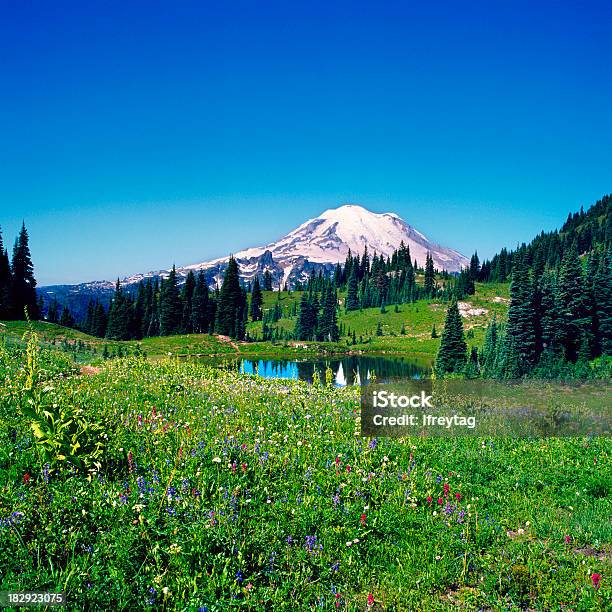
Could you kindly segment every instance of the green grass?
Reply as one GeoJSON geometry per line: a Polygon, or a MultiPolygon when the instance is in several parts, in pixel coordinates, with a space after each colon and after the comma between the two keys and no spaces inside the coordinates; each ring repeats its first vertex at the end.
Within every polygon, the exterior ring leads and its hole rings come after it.
{"type": "Polygon", "coordinates": [[[0,347],[0,590],[64,590],[70,609],[165,610],[298,610],[325,609],[365,610],[370,593],[376,610],[539,609],[605,610],[610,604],[610,439],[379,439],[374,443],[360,437],[356,423],[359,414],[358,389],[315,386],[283,380],[266,380],[175,360],[153,362],[133,358],[108,361],[97,375],[78,376],[66,355],[46,350],[39,355],[39,369],[27,368],[22,350],[0,347]],[[107,436],[100,470],[90,476],[59,467],[45,477],[41,450],[21,409],[27,405],[56,414],[61,406],[81,407],[90,422],[103,426],[107,436]],[[590,577],[594,572],[602,575],[600,590],[593,589],[590,577]],[[33,375],[34,387],[28,392],[28,372],[33,375]]]}
{"type": "MultiPolygon", "coordinates": [[[[439,336],[442,332],[447,304],[434,300],[422,300],[416,303],[399,305],[399,312],[395,314],[393,305],[388,305],[386,314],[381,314],[379,307],[346,313],[341,307],[338,320],[348,331],[356,331],[357,345],[353,346],[347,336],[338,343],[326,343],[282,341],[243,343],[231,343],[207,334],[195,334],[146,338],[140,341],[119,342],[96,338],[75,330],[44,322],[33,322],[33,328],[46,343],[77,349],[82,346],[82,360],[90,359],[94,354],[100,358],[106,344],[112,354],[116,354],[120,347],[125,352],[142,351],[152,358],[160,358],[168,355],[237,356],[301,357],[358,352],[385,354],[418,355],[434,359],[440,340],[430,338],[434,323],[439,336]],[[382,322],[383,336],[375,336],[378,320],[382,322]],[[399,334],[404,323],[406,335],[399,334]]],[[[507,315],[508,284],[477,284],[476,294],[463,300],[473,308],[485,308],[487,313],[468,317],[463,320],[469,346],[482,346],[487,324],[494,312],[501,319],[507,315]]],[[[288,314],[293,303],[299,303],[301,292],[280,292],[264,293],[264,309],[272,309],[278,301],[288,314]]],[[[0,333],[17,342],[28,329],[28,323],[21,321],[4,322],[5,327],[0,333]]],[[[273,327],[281,328],[290,334],[294,330],[296,317],[280,319],[273,327]]],[[[261,337],[261,322],[251,323],[246,327],[252,337],[261,337]]]]}

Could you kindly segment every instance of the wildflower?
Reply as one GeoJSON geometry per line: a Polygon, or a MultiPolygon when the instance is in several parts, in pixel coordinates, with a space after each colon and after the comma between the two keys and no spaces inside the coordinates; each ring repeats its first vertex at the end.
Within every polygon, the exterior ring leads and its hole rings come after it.
{"type": "Polygon", "coordinates": [[[341,562],[337,561],[335,563],[331,565],[331,571],[335,572],[339,571],[340,563],[341,562]]]}
{"type": "Polygon", "coordinates": [[[131,450],[128,453],[127,460],[128,458],[128,465],[129,473],[132,473],[134,469],[133,454],[131,450]]]}
{"type": "Polygon", "coordinates": [[[443,498],[439,497],[437,501],[438,505],[442,505],[444,502],[443,498]]]}
{"type": "Polygon", "coordinates": [[[367,604],[369,607],[373,606],[375,599],[374,601],[374,597],[372,593],[369,593],[367,599],[367,604]]]}
{"type": "Polygon", "coordinates": [[[242,583],[244,578],[243,577],[243,572],[240,570],[238,570],[235,575],[236,580],[238,583],[242,583]]]}
{"type": "Polygon", "coordinates": [[[212,460],[213,463],[221,463],[221,461],[222,461],[220,457],[214,457],[212,460]]]}
{"type": "Polygon", "coordinates": [[[428,496],[426,499],[427,503],[429,504],[433,503],[431,502],[433,501],[431,496],[428,496]]]}
{"type": "Polygon", "coordinates": [[[600,586],[601,576],[599,573],[593,573],[591,576],[591,580],[594,588],[596,589],[594,590],[598,590],[599,586],[600,586]]]}
{"type": "Polygon", "coordinates": [[[293,542],[293,538],[291,536],[287,536],[286,540],[288,545],[291,545],[293,542]]]}
{"type": "Polygon", "coordinates": [[[566,534],[564,539],[566,544],[570,544],[571,542],[571,536],[566,534]]]}
{"type": "Polygon", "coordinates": [[[346,467],[347,474],[348,472],[349,474],[351,470],[351,466],[347,464],[346,467]]]}
{"type": "Polygon", "coordinates": [[[369,443],[369,448],[373,450],[375,449],[378,443],[376,438],[373,438],[369,443]]]}
{"type": "Polygon", "coordinates": [[[45,465],[43,467],[43,479],[46,485],[49,481],[49,470],[50,466],[49,463],[45,463],[45,465]]]}
{"type": "Polygon", "coordinates": [[[450,489],[450,487],[448,483],[444,483],[443,488],[445,497],[449,495],[448,494],[450,489]]]}
{"type": "Polygon", "coordinates": [[[306,540],[305,546],[309,553],[313,553],[316,546],[317,539],[317,535],[308,535],[310,536],[305,536],[305,540],[306,540]]]}
{"type": "Polygon", "coordinates": [[[455,497],[459,502],[461,499],[461,494],[457,492],[455,495],[455,497]]]}
{"type": "Polygon", "coordinates": [[[361,514],[360,521],[362,526],[366,527],[366,514],[361,514]]]}
{"type": "Polygon", "coordinates": [[[28,484],[29,482],[31,477],[29,473],[27,473],[23,476],[23,480],[24,484],[28,484]]]}

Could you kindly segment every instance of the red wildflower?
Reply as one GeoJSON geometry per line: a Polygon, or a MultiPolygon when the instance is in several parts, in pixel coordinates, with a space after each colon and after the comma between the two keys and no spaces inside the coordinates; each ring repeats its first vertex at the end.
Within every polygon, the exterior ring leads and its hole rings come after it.
{"type": "Polygon", "coordinates": [[[372,593],[370,593],[367,598],[367,605],[369,606],[373,606],[374,602],[374,597],[372,593]]]}
{"type": "Polygon", "coordinates": [[[443,503],[443,498],[439,497],[441,498],[438,498],[437,503],[440,505],[444,504],[443,503]]]}
{"type": "Polygon", "coordinates": [[[455,495],[456,498],[459,502],[461,499],[461,494],[457,492],[455,495]]]}
{"type": "Polygon", "coordinates": [[[349,472],[351,471],[351,469],[350,465],[347,464],[346,467],[346,471],[349,472]]]}
{"type": "Polygon", "coordinates": [[[445,498],[448,494],[450,489],[450,487],[448,483],[444,483],[443,487],[444,491],[444,494],[445,498]]]}
{"type": "Polygon", "coordinates": [[[565,542],[566,544],[570,544],[571,540],[571,536],[569,535],[565,535],[565,542]]]}
{"type": "Polygon", "coordinates": [[[598,573],[594,573],[591,575],[591,579],[593,586],[596,590],[599,588],[601,579],[601,575],[598,573]]]}
{"type": "Polygon", "coordinates": [[[338,456],[336,456],[335,461],[337,467],[340,463],[340,457],[338,456]]]}
{"type": "Polygon", "coordinates": [[[427,503],[429,504],[433,503],[431,502],[433,501],[431,496],[428,496],[426,499],[427,503]]]}
{"type": "Polygon", "coordinates": [[[247,469],[247,464],[245,463],[243,463],[241,464],[242,472],[245,473],[247,469]]]}
{"type": "Polygon", "coordinates": [[[133,459],[133,455],[131,450],[130,450],[127,457],[128,461],[129,472],[132,473],[134,468],[133,459]]]}
{"type": "Polygon", "coordinates": [[[364,526],[366,525],[366,514],[362,514],[360,518],[361,525],[364,526]]]}
{"type": "Polygon", "coordinates": [[[26,485],[29,482],[31,477],[29,473],[26,473],[23,477],[23,481],[26,485]]]}

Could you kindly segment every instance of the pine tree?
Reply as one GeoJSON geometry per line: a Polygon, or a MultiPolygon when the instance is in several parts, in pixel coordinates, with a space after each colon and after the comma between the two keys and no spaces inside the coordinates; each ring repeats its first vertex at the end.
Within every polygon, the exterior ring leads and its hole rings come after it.
{"type": "Polygon", "coordinates": [[[194,291],[192,304],[191,325],[194,333],[208,333],[210,330],[210,316],[209,291],[204,272],[200,270],[196,283],[194,291]]]}
{"type": "Polygon", "coordinates": [[[558,279],[558,294],[562,317],[562,336],[566,359],[573,362],[577,359],[579,350],[583,337],[588,335],[588,329],[591,322],[587,310],[587,298],[583,276],[582,265],[578,255],[576,247],[574,243],[563,256],[558,279]]]}
{"type": "Polygon", "coordinates": [[[105,308],[99,301],[96,305],[94,314],[92,334],[97,337],[104,338],[106,334],[107,320],[107,314],[105,308]]]}
{"type": "Polygon", "coordinates": [[[537,355],[536,335],[533,306],[534,298],[534,290],[528,271],[522,258],[518,258],[513,266],[512,279],[510,290],[511,299],[508,314],[505,339],[505,346],[503,351],[504,357],[501,374],[505,378],[517,378],[529,372],[535,364],[537,355]]]}
{"type": "Polygon", "coordinates": [[[612,355],[612,251],[608,250],[602,252],[599,259],[598,266],[593,279],[593,293],[594,309],[597,320],[597,331],[599,350],[605,355],[612,355]]]}
{"type": "Polygon", "coordinates": [[[238,265],[234,257],[230,257],[224,278],[218,301],[216,321],[215,329],[218,334],[226,335],[233,338],[243,339],[244,333],[242,329],[246,306],[246,300],[242,289],[240,285],[238,265]]]}
{"type": "Polygon", "coordinates": [[[383,331],[382,324],[380,320],[378,320],[375,334],[377,335],[375,336],[381,336],[383,335],[383,331]]]}
{"type": "Polygon", "coordinates": [[[318,331],[318,338],[323,341],[332,342],[337,342],[340,337],[337,321],[337,298],[335,290],[331,281],[324,290],[321,318],[320,316],[318,331]]]}
{"type": "Polygon", "coordinates": [[[12,276],[7,252],[4,246],[1,231],[0,232],[0,320],[11,318],[12,310],[11,298],[12,282],[12,276]]]}
{"type": "Polygon", "coordinates": [[[181,332],[183,309],[176,274],[176,269],[174,265],[167,278],[162,281],[160,296],[159,314],[160,328],[160,335],[164,336],[169,335],[177,334],[181,332]]]}
{"type": "Polygon", "coordinates": [[[271,291],[273,290],[272,281],[272,276],[269,270],[266,269],[263,276],[263,289],[266,291],[271,291]]]}
{"type": "Polygon", "coordinates": [[[188,334],[193,332],[192,322],[193,300],[196,282],[194,273],[190,270],[187,275],[181,294],[181,299],[183,307],[183,311],[181,323],[181,332],[188,334]]]}
{"type": "Polygon", "coordinates": [[[441,340],[434,367],[436,375],[441,376],[450,373],[459,373],[463,371],[466,363],[466,356],[467,347],[464,336],[463,324],[461,318],[458,307],[457,302],[453,301],[450,305],[447,310],[444,328],[441,336],[441,340]]]}
{"type": "Polygon", "coordinates": [[[12,270],[12,286],[11,297],[13,313],[14,318],[19,320],[24,318],[26,308],[28,313],[29,318],[33,320],[38,318],[38,311],[36,291],[36,282],[33,273],[33,265],[31,259],[28,234],[24,222],[14,246],[11,266],[12,270]]]}
{"type": "Polygon", "coordinates": [[[62,326],[71,328],[75,327],[75,322],[73,317],[70,311],[66,305],[64,305],[61,315],[59,323],[62,326]]]}
{"type": "Polygon", "coordinates": [[[58,309],[58,305],[56,297],[54,297],[53,301],[48,309],[47,318],[48,323],[58,323],[59,319],[58,309]]]}
{"type": "Polygon", "coordinates": [[[263,302],[263,297],[258,277],[255,278],[252,289],[251,297],[250,310],[250,314],[252,321],[261,321],[263,312],[262,310],[263,302]]]}
{"type": "Polygon", "coordinates": [[[347,290],[347,295],[346,299],[345,306],[346,311],[351,311],[359,309],[358,281],[356,267],[351,265],[350,275],[348,279],[347,290]]]}
{"type": "Polygon", "coordinates": [[[128,339],[129,333],[125,306],[127,301],[127,297],[122,290],[119,279],[116,282],[115,292],[112,299],[108,315],[108,321],[106,333],[106,339],[123,340],[128,339]]]}
{"type": "Polygon", "coordinates": [[[426,256],[425,272],[424,281],[424,292],[426,297],[430,298],[434,296],[435,292],[435,272],[434,268],[433,259],[429,251],[426,256]]]}
{"type": "Polygon", "coordinates": [[[481,358],[482,370],[483,376],[488,377],[496,376],[496,363],[498,351],[498,344],[499,332],[495,313],[487,327],[481,358]]]}
{"type": "Polygon", "coordinates": [[[432,327],[431,334],[431,338],[436,339],[434,338],[438,338],[437,330],[436,329],[435,322],[432,327]]]}

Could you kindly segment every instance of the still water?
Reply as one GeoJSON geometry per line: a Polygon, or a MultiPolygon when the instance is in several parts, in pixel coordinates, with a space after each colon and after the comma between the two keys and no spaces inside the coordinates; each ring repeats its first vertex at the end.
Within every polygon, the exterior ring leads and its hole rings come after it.
{"type": "Polygon", "coordinates": [[[360,384],[374,376],[379,380],[389,377],[414,378],[422,378],[430,375],[431,367],[431,361],[413,357],[361,356],[350,356],[342,358],[333,358],[316,360],[246,359],[225,362],[221,365],[244,373],[253,374],[266,378],[284,378],[312,382],[314,372],[318,372],[320,380],[324,381],[327,368],[332,370],[334,380],[336,385],[341,386],[360,384]]]}

